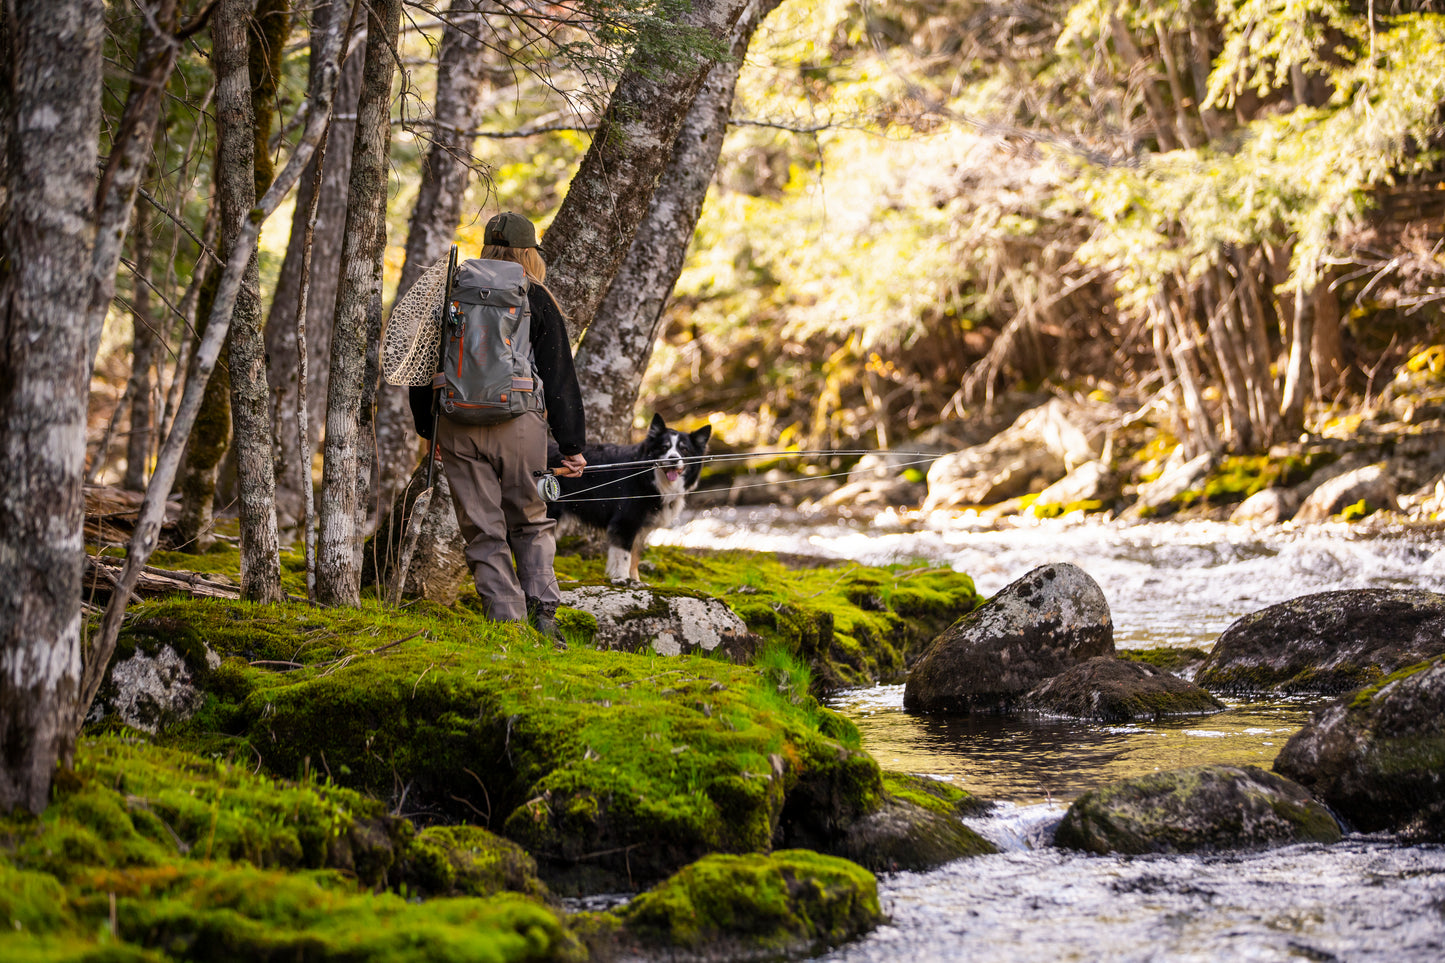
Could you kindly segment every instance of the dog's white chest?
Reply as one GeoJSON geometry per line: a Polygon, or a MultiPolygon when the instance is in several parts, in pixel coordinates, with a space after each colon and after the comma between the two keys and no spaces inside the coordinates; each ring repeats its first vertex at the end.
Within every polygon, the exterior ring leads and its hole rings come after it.
{"type": "Polygon", "coordinates": [[[654,527],[671,527],[676,521],[684,507],[686,491],[686,482],[684,477],[680,475],[674,480],[669,480],[662,469],[654,469],[654,477],[661,500],[661,508],[654,523],[654,527]]]}

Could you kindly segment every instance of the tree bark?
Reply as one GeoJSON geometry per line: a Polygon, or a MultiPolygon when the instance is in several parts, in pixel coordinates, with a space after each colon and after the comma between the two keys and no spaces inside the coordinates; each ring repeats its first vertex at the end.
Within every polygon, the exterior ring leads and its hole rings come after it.
{"type": "MultiPolygon", "coordinates": [[[[431,127],[431,142],[423,162],[421,184],[408,227],[406,255],[397,292],[398,301],[429,266],[447,254],[459,223],[471,171],[475,164],[472,152],[475,138],[466,132],[476,129],[476,117],[485,83],[485,27],[481,0],[452,0],[438,54],[437,92],[431,127]]],[[[417,449],[406,388],[380,384],[376,414],[376,491],[378,504],[389,505],[400,488],[406,485],[415,463],[417,449]]]]}
{"type": "Polygon", "coordinates": [[[93,368],[98,352],[104,321],[114,294],[117,269],[139,184],[146,170],[165,95],[166,84],[175,64],[179,45],[174,36],[179,20],[179,0],[138,0],[150,15],[141,17],[135,72],[130,82],[127,101],[95,194],[98,213],[97,236],[92,265],[92,291],[87,310],[88,361],[93,368]]]}
{"type": "MultiPolygon", "coordinates": [[[[220,0],[213,25],[213,59],[216,65],[218,137],[223,164],[217,170],[221,203],[223,248],[232,246],[258,195],[269,189],[275,170],[265,147],[269,141],[281,49],[290,29],[289,0],[220,0]]],[[[271,602],[282,600],[271,428],[270,390],[267,380],[257,256],[253,253],[244,275],[231,320],[229,343],[230,402],[236,461],[240,530],[241,596],[252,601],[271,602]]]]}
{"type": "MultiPolygon", "coordinates": [[[[686,69],[668,70],[640,62],[629,67],[619,80],[589,148],[541,245],[549,267],[548,283],[567,315],[569,336],[575,343],[592,319],[613,280],[647,211],[658,179],[666,167],[678,130],[713,63],[698,57],[686,69]]],[[[749,0],[698,0],[680,14],[678,21],[723,44],[749,0]]]]}
{"type": "Polygon", "coordinates": [[[129,390],[131,398],[126,453],[126,467],[121,486],[133,491],[143,491],[155,432],[155,382],[151,377],[163,342],[151,306],[150,280],[153,240],[150,233],[150,204],[141,204],[135,208],[133,235],[135,281],[131,301],[133,321],[132,356],[129,390]]]}
{"type": "Polygon", "coordinates": [[[377,0],[369,6],[366,54],[354,141],[340,285],[337,295],[331,348],[317,558],[317,600],[324,604],[359,604],[362,538],[367,508],[364,499],[371,466],[362,446],[370,447],[371,438],[361,438],[364,400],[375,388],[367,384],[368,352],[375,352],[373,326],[379,326],[382,258],[385,241],[385,213],[390,125],[390,92],[396,64],[392,52],[399,29],[401,0],[377,0]]]}
{"type": "MultiPolygon", "coordinates": [[[[336,106],[327,133],[299,185],[291,234],[275,288],[265,330],[269,377],[273,390],[272,428],[276,443],[277,524],[285,530],[303,523],[306,497],[312,485],[310,451],[301,447],[297,415],[300,396],[305,393],[314,405],[308,410],[308,423],[319,424],[323,411],[326,365],[317,361],[329,352],[329,323],[334,307],[356,105],[362,59],[359,51],[346,59],[336,94],[336,106]],[[305,296],[308,351],[304,366],[298,346],[298,314],[303,283],[309,285],[305,296]],[[308,371],[307,391],[300,390],[302,367],[308,371]],[[302,216],[315,208],[315,217],[302,216]]],[[[319,3],[312,12],[310,88],[318,82],[317,50],[331,18],[348,16],[348,5],[339,0],[319,3]]]]}
{"type": "Polygon", "coordinates": [[[730,47],[731,60],[714,64],[696,96],[675,139],[669,161],[623,262],[576,353],[578,381],[583,385],[589,436],[594,442],[630,443],[637,395],[657,339],[664,309],[679,276],[716,167],[726,133],[739,72],[751,38],[762,19],[780,4],[781,0],[751,0],[734,26],[730,47]]]}
{"type": "Polygon", "coordinates": [[[56,764],[69,765],[76,738],[71,723],[80,686],[80,617],[86,401],[90,371],[87,320],[91,291],[76,280],[90,276],[96,236],[94,181],[101,113],[103,5],[99,0],[52,0],[46,3],[6,3],[0,11],[0,49],[6,74],[0,121],[5,151],[3,209],[0,219],[0,391],[0,814],[21,806],[36,814],[45,809],[56,764]]]}

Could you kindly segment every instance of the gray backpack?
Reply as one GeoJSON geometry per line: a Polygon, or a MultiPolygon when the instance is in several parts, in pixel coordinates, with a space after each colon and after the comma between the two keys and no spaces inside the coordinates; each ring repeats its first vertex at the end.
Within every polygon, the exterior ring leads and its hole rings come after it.
{"type": "Polygon", "coordinates": [[[440,390],[441,413],[451,420],[466,425],[494,425],[545,407],[542,386],[534,368],[527,281],[521,265],[510,261],[471,259],[460,263],[452,286],[441,368],[434,383],[440,390]]]}

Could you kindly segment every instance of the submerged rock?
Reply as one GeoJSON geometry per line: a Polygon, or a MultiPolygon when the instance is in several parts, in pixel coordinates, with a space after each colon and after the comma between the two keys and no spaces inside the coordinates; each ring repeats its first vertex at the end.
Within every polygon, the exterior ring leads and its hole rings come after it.
{"type": "Polygon", "coordinates": [[[1362,589],[1316,593],[1280,603],[1238,619],[1220,636],[1194,681],[1207,689],[1229,692],[1341,693],[1368,684],[1401,668],[1445,652],[1445,595],[1421,590],[1362,589]]]}
{"type": "Polygon", "coordinates": [[[1302,786],[1259,768],[1210,765],[1153,773],[1087,792],[1072,803],[1055,833],[1056,846],[1096,853],[1136,854],[1263,849],[1303,842],[1335,842],[1342,836],[1338,823],[1302,786]]]}
{"type": "Polygon", "coordinates": [[[1114,655],[1112,620],[1102,590],[1089,575],[1070,563],[1056,563],[1039,567],[1009,585],[942,634],[913,669],[905,685],[904,708],[910,711],[963,713],[1010,711],[1031,688],[1072,666],[1097,656],[1114,655]]]}
{"type": "Polygon", "coordinates": [[[1276,771],[1306,786],[1356,828],[1365,831],[1394,831],[1412,839],[1445,842],[1445,657],[1438,657],[1403,670],[1316,713],[1309,724],[1291,738],[1273,764],[1276,771]]]}
{"type": "Polygon", "coordinates": [[[1224,705],[1201,688],[1152,665],[1108,657],[1097,657],[1075,666],[1035,687],[1023,697],[1023,704],[1029,709],[1049,715],[1109,722],[1120,722],[1142,719],[1156,720],[1173,716],[1208,714],[1224,710],[1224,705]]]}
{"type": "Polygon", "coordinates": [[[618,911],[622,923],[621,946],[609,948],[624,959],[666,959],[670,961],[753,961],[801,958],[867,934],[883,920],[873,874],[849,861],[802,850],[783,850],[768,855],[712,856],[696,861],[618,911]]]}
{"type": "MultiPolygon", "coordinates": [[[[596,620],[591,642],[595,648],[628,652],[650,651],[667,656],[717,653],[737,662],[747,661],[760,645],[760,639],[721,599],[644,587],[626,588],[598,585],[586,585],[561,592],[561,605],[587,614],[596,620]]],[[[565,629],[570,624],[565,615],[558,621],[565,629]]]]}

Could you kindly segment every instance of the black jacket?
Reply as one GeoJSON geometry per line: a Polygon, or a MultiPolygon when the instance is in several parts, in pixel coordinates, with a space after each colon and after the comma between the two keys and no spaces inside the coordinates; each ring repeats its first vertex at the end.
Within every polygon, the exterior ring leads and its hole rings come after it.
{"type": "MultiPolygon", "coordinates": [[[[580,454],[586,443],[585,414],[563,316],[549,293],[541,285],[531,284],[528,291],[531,320],[531,336],[534,360],[545,394],[547,416],[552,435],[564,455],[580,454]]],[[[409,391],[409,401],[417,432],[424,438],[431,439],[434,390],[427,386],[412,386],[409,391]]]]}

